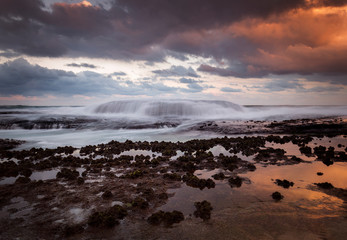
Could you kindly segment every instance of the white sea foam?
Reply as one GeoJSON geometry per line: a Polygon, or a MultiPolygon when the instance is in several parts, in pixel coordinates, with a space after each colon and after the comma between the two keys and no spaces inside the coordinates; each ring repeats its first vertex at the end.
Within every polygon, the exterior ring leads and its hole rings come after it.
{"type": "Polygon", "coordinates": [[[90,144],[106,143],[112,140],[123,141],[128,140],[155,141],[183,141],[196,138],[203,138],[220,137],[218,133],[195,131],[190,130],[202,122],[212,120],[233,120],[237,121],[254,120],[283,120],[339,116],[347,116],[347,106],[242,106],[226,101],[188,100],[120,100],[97,105],[74,107],[32,107],[26,106],[0,107],[0,128],[0,134],[1,138],[19,139],[28,141],[22,148],[37,147],[54,147],[64,145],[70,145],[78,147],[90,144]]]}
{"type": "Polygon", "coordinates": [[[239,105],[230,102],[224,101],[183,100],[161,100],[157,101],[151,100],[144,101],[136,100],[130,101],[116,101],[103,104],[97,106],[94,110],[95,113],[104,113],[136,116],[141,117],[201,117],[222,116],[227,114],[242,112],[244,108],[239,105]]]}

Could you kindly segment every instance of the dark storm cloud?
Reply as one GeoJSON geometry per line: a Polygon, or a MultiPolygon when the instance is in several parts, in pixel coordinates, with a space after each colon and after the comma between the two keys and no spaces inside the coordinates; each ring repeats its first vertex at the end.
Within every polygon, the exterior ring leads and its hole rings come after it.
{"type": "MultiPolygon", "coordinates": [[[[14,95],[33,96],[53,95],[66,96],[78,95],[95,96],[119,94],[120,95],[154,95],[160,93],[173,93],[181,91],[186,91],[182,88],[169,87],[161,83],[141,83],[135,84],[130,81],[126,82],[128,86],[122,86],[110,77],[91,71],[86,71],[76,74],[72,72],[45,68],[38,65],[33,65],[21,58],[1,64],[0,65],[0,96],[10,96],[14,95]]],[[[192,92],[197,92],[201,91],[198,85],[193,84],[188,86],[192,92]]]]}
{"type": "Polygon", "coordinates": [[[318,0],[318,5],[325,6],[343,6],[347,4],[347,0],[320,0],[319,2],[318,0]]]}
{"type": "Polygon", "coordinates": [[[262,77],[268,74],[261,71],[262,72],[257,72],[257,76],[248,73],[241,64],[241,67],[239,64],[233,67],[237,69],[236,70],[229,68],[224,68],[214,67],[209,65],[203,64],[201,64],[197,70],[203,72],[224,77],[236,77],[241,78],[258,77],[262,77]]]}
{"type": "Polygon", "coordinates": [[[37,65],[32,65],[23,59],[17,59],[13,61],[4,63],[0,65],[0,94],[3,96],[15,95],[34,96],[38,96],[47,94],[60,95],[89,94],[93,94],[97,95],[102,94],[109,94],[119,89],[118,84],[110,79],[103,77],[102,75],[90,72],[83,72],[79,74],[75,74],[72,72],[45,68],[37,65]]]}
{"type": "Polygon", "coordinates": [[[197,70],[199,71],[208,73],[225,77],[232,76],[238,76],[239,78],[239,74],[234,71],[230,69],[223,68],[219,68],[204,64],[202,64],[197,70]]]}
{"type": "Polygon", "coordinates": [[[182,66],[176,66],[174,65],[170,67],[172,68],[160,70],[151,71],[154,73],[160,76],[166,77],[173,76],[179,76],[196,77],[200,77],[195,71],[194,69],[190,67],[186,68],[182,66]]]}
{"type": "Polygon", "coordinates": [[[342,88],[344,87],[333,86],[335,85],[320,86],[308,88],[304,86],[303,81],[300,82],[299,80],[295,79],[287,79],[283,78],[285,79],[275,79],[261,86],[254,87],[257,91],[262,92],[278,92],[290,90],[293,90],[297,92],[315,92],[319,93],[324,92],[337,92],[344,89],[342,88]]]}
{"type": "Polygon", "coordinates": [[[305,76],[305,77],[308,81],[323,82],[329,82],[330,84],[337,85],[347,85],[347,76],[345,75],[327,75],[325,74],[321,75],[315,74],[311,74],[313,75],[305,76]]]}
{"type": "Polygon", "coordinates": [[[144,8],[143,1],[133,0],[126,0],[114,1],[112,7],[107,10],[101,6],[88,6],[83,4],[60,3],[53,3],[50,11],[45,8],[44,2],[37,0],[0,0],[0,48],[5,49],[12,49],[21,53],[38,56],[60,56],[68,53],[77,55],[104,56],[118,58],[140,58],[154,60],[162,58],[164,54],[150,48],[153,45],[158,44],[171,33],[185,30],[209,28],[224,25],[247,16],[266,16],[271,13],[284,11],[302,5],[303,0],[282,1],[279,5],[278,0],[265,0],[261,2],[257,0],[235,1],[218,0],[214,1],[204,0],[179,0],[175,1],[165,0],[160,1],[147,0],[144,8]]]}
{"type": "Polygon", "coordinates": [[[137,26],[145,27],[148,23],[158,29],[169,27],[169,30],[203,29],[228,24],[233,21],[249,16],[256,16],[265,17],[273,13],[278,13],[301,6],[305,5],[305,0],[277,1],[279,0],[264,0],[260,1],[256,0],[232,1],[228,0],[178,0],[174,1],[170,0],[147,0],[145,8],[142,0],[118,0],[115,9],[121,8],[126,10],[135,21],[137,26]],[[161,22],[157,22],[159,18],[161,22]]]}
{"type": "MultiPolygon", "coordinates": [[[[109,58],[127,60],[145,60],[151,62],[161,61],[168,55],[186,61],[186,54],[229,60],[229,65],[222,68],[201,66],[199,70],[222,76],[249,77],[262,77],[271,74],[286,74],[290,73],[309,74],[316,73],[347,74],[345,49],[336,51],[337,48],[316,48],[327,43],[321,36],[338,36],[333,32],[323,28],[324,31],[311,31],[311,27],[302,28],[294,25],[282,31],[289,35],[273,39],[264,33],[264,39],[272,39],[275,43],[264,41],[244,30],[275,17],[267,26],[271,27],[273,22],[287,24],[281,17],[292,10],[308,9],[319,6],[344,6],[347,1],[329,0],[312,1],[300,0],[283,1],[275,0],[247,0],[241,1],[219,0],[146,0],[127,0],[107,1],[107,5],[92,1],[93,5],[88,3],[69,0],[62,3],[52,0],[47,1],[35,0],[0,0],[0,50],[36,56],[47,56],[51,57],[68,56],[77,57],[81,56],[109,58]],[[250,23],[246,23],[241,27],[229,28],[234,24],[248,19],[253,19],[250,23]],[[300,43],[307,47],[306,51],[299,51],[300,43]],[[286,50],[293,48],[298,48],[288,54],[286,50]],[[285,54],[289,55],[289,59],[280,58],[285,54]],[[48,3],[55,3],[48,8],[48,3]],[[290,38],[296,36],[295,40],[290,38]]],[[[324,21],[332,19],[334,24],[327,24],[327,29],[340,21],[334,14],[330,14],[324,21]]],[[[158,75],[171,76],[164,70],[158,70],[158,75]]],[[[336,31],[344,26],[336,26],[336,31]]],[[[195,77],[191,75],[173,75],[195,77]]],[[[278,28],[271,32],[277,33],[278,28]]],[[[317,21],[317,27],[322,25],[317,21]]]]}
{"type": "Polygon", "coordinates": [[[98,67],[92,64],[84,63],[79,64],[73,63],[69,63],[71,64],[66,64],[66,66],[74,67],[78,67],[78,68],[82,67],[86,68],[90,68],[94,69],[98,67]]]}

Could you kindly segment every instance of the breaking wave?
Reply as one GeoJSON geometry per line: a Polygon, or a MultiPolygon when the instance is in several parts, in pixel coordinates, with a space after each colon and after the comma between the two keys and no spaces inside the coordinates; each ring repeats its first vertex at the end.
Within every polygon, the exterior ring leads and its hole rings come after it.
{"type": "Polygon", "coordinates": [[[230,115],[231,113],[242,112],[244,108],[239,105],[230,102],[224,101],[215,101],[193,100],[171,100],[159,101],[147,100],[143,101],[137,100],[132,100],[130,101],[115,101],[102,104],[98,106],[94,109],[94,113],[128,115],[146,116],[155,117],[198,117],[217,116],[230,115]]]}
{"type": "Polygon", "coordinates": [[[82,146],[115,140],[124,141],[128,139],[133,140],[149,140],[181,141],[199,138],[205,138],[216,137],[224,135],[223,131],[198,131],[201,126],[212,126],[214,120],[220,124],[221,130],[227,127],[230,134],[235,130],[238,134],[248,129],[241,126],[247,126],[247,121],[251,120],[258,121],[276,121],[307,118],[311,119],[325,117],[338,117],[347,118],[347,106],[241,106],[228,101],[200,100],[121,100],[90,106],[0,106],[0,132],[1,138],[8,138],[28,141],[27,148],[40,146],[51,147],[65,145],[82,146]]]}

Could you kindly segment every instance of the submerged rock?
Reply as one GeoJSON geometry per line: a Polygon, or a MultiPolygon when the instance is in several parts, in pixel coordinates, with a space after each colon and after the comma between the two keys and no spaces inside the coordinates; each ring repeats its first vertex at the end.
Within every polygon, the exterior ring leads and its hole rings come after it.
{"type": "Polygon", "coordinates": [[[97,227],[105,227],[110,228],[118,224],[120,224],[119,223],[115,216],[107,212],[94,212],[88,219],[88,223],[90,226],[97,227]]]}
{"type": "Polygon", "coordinates": [[[65,237],[69,237],[74,235],[77,234],[82,233],[84,230],[83,226],[81,224],[78,224],[74,225],[68,225],[63,228],[63,234],[65,237]]]}
{"type": "Polygon", "coordinates": [[[327,166],[333,165],[334,162],[330,159],[330,158],[326,157],[321,161],[327,166]]]}
{"type": "Polygon", "coordinates": [[[168,179],[174,181],[181,181],[181,176],[179,174],[175,173],[165,173],[163,176],[163,178],[168,179]]]}
{"type": "Polygon", "coordinates": [[[225,178],[225,177],[224,173],[220,172],[220,173],[212,175],[212,177],[216,180],[224,180],[225,178]]]}
{"type": "Polygon", "coordinates": [[[78,177],[77,180],[77,184],[80,185],[84,184],[84,178],[80,177],[78,177]]]}
{"type": "Polygon", "coordinates": [[[275,191],[277,192],[272,193],[272,198],[277,201],[279,201],[285,197],[281,194],[282,193],[275,191]]]}
{"type": "Polygon", "coordinates": [[[110,208],[105,211],[95,212],[91,215],[90,215],[88,219],[88,223],[90,226],[97,227],[103,227],[110,228],[118,224],[119,224],[119,220],[124,218],[127,214],[127,213],[126,209],[121,206],[117,205],[115,206],[110,208]]]}
{"type": "Polygon", "coordinates": [[[211,218],[211,211],[213,210],[213,206],[212,208],[211,203],[205,200],[201,202],[195,202],[194,205],[196,207],[196,211],[194,211],[194,216],[203,219],[205,221],[211,218]]]}
{"type": "Polygon", "coordinates": [[[312,151],[311,147],[307,146],[303,146],[299,148],[299,149],[301,153],[307,155],[305,156],[309,156],[312,155],[312,151]]]}
{"type": "Polygon", "coordinates": [[[286,188],[293,187],[294,185],[294,183],[289,181],[285,179],[284,180],[276,179],[275,183],[279,186],[283,186],[281,187],[286,188]]]}
{"type": "Polygon", "coordinates": [[[148,207],[149,205],[147,201],[144,199],[140,197],[136,197],[132,202],[132,204],[131,202],[132,207],[143,209],[149,208],[148,207]]]}
{"type": "Polygon", "coordinates": [[[67,168],[64,168],[60,170],[61,171],[57,173],[56,178],[63,178],[67,180],[73,180],[77,179],[78,175],[79,177],[79,172],[75,170],[71,170],[67,168]]]}
{"type": "Polygon", "coordinates": [[[31,182],[31,179],[27,177],[20,177],[16,179],[15,183],[21,183],[22,184],[31,182]]]}
{"type": "Polygon", "coordinates": [[[333,189],[334,187],[331,183],[327,182],[322,182],[324,183],[313,183],[316,185],[320,188],[327,189],[333,189]]]}
{"type": "Polygon", "coordinates": [[[142,170],[136,170],[132,172],[125,175],[126,178],[131,178],[133,179],[141,177],[145,174],[144,173],[142,170]]]}
{"type": "Polygon", "coordinates": [[[209,189],[215,187],[215,182],[211,179],[210,178],[206,180],[207,179],[200,179],[196,176],[192,174],[188,174],[184,176],[183,175],[183,180],[188,186],[201,189],[201,190],[205,188],[205,187],[209,189]]]}
{"type": "Polygon", "coordinates": [[[241,178],[238,176],[234,177],[229,178],[228,183],[229,181],[229,185],[233,188],[233,187],[237,187],[238,188],[242,186],[242,180],[243,182],[242,178],[241,178]]]}
{"type": "Polygon", "coordinates": [[[174,223],[178,223],[184,220],[184,216],[183,213],[175,210],[171,212],[169,212],[159,211],[155,213],[154,213],[147,219],[148,223],[149,223],[153,225],[158,225],[162,223],[162,221],[165,225],[166,226],[170,226],[174,224],[174,223]]]}

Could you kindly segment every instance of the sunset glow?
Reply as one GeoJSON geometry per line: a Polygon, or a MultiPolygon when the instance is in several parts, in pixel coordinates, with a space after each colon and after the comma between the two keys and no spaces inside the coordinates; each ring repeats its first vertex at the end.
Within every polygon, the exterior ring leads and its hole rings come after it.
{"type": "Polygon", "coordinates": [[[2,0],[0,4],[0,81],[1,87],[0,98],[1,104],[26,103],[35,105],[38,99],[46,99],[48,104],[55,104],[66,101],[69,96],[82,96],[78,104],[87,104],[92,100],[101,102],[114,96],[125,98],[148,97],[171,98],[220,99],[236,101],[241,104],[270,104],[274,98],[278,104],[331,104],[343,105],[347,103],[346,85],[347,73],[347,7],[344,1],[313,0],[277,1],[259,1],[249,0],[241,3],[218,0],[214,3],[207,1],[154,1],[124,0],[115,1],[39,0],[30,1],[18,0],[2,0]],[[38,79],[51,75],[55,85],[61,87],[54,89],[27,89],[42,84],[38,79]],[[69,94],[65,91],[63,82],[73,80],[85,85],[69,94]],[[26,80],[18,79],[13,72],[21,72],[33,77],[31,85],[26,85],[26,80]],[[85,89],[96,80],[100,86],[100,91],[90,91],[85,89]],[[194,83],[187,84],[182,78],[191,78],[194,83]],[[11,87],[14,80],[16,89],[11,87]],[[54,96],[54,99],[47,98],[48,95],[54,96]],[[282,87],[272,88],[274,84],[282,87]]]}

